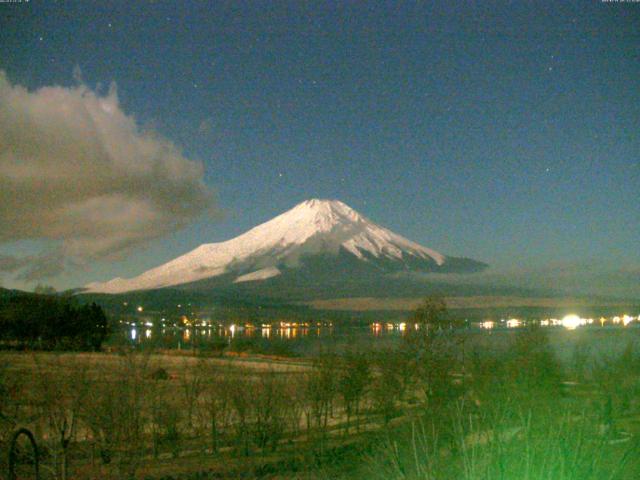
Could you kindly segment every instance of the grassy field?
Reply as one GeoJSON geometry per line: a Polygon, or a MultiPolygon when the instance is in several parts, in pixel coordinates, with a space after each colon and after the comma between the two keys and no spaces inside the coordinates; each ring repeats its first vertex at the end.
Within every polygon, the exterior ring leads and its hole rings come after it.
{"type": "MultiPolygon", "coordinates": [[[[42,478],[123,478],[186,479],[221,478],[504,479],[640,479],[640,464],[635,454],[640,445],[640,353],[636,330],[559,332],[551,338],[539,330],[460,336],[440,335],[403,340],[395,346],[381,350],[347,350],[338,355],[326,352],[299,359],[249,355],[210,356],[181,351],[88,353],[0,352],[0,374],[2,449],[6,451],[9,434],[20,426],[33,430],[42,452],[42,478]]],[[[20,467],[27,473],[29,466],[26,454],[20,467]]],[[[1,469],[8,468],[3,454],[1,469]]]]}

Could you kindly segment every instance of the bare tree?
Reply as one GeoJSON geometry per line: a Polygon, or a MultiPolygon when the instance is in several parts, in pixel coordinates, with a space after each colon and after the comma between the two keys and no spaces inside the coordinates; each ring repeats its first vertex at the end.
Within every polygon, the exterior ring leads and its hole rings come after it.
{"type": "Polygon", "coordinates": [[[251,415],[252,411],[251,406],[251,402],[257,400],[247,394],[253,388],[252,381],[244,375],[234,374],[233,379],[226,384],[230,410],[232,415],[231,427],[235,434],[235,438],[236,448],[246,456],[248,456],[250,451],[250,428],[252,420],[251,415]]]}
{"type": "Polygon", "coordinates": [[[254,441],[259,448],[263,449],[269,445],[275,450],[285,431],[286,427],[286,411],[288,403],[287,392],[284,381],[280,374],[271,371],[261,374],[255,386],[255,395],[253,403],[252,401],[254,424],[253,428],[254,436],[254,441]]]}
{"type": "Polygon", "coordinates": [[[412,368],[416,375],[417,382],[421,386],[428,405],[433,406],[442,405],[444,401],[454,395],[452,387],[451,375],[457,365],[453,328],[456,322],[449,316],[444,298],[436,297],[428,297],[416,310],[411,318],[416,328],[409,328],[404,340],[404,347],[412,359],[412,368]]]}
{"type": "Polygon", "coordinates": [[[402,398],[407,388],[411,371],[411,365],[409,364],[407,356],[403,350],[396,351],[388,350],[379,353],[376,357],[374,362],[376,373],[373,383],[372,392],[372,398],[375,408],[382,414],[385,426],[396,412],[398,403],[402,398]]]}
{"type": "Polygon", "coordinates": [[[62,364],[59,357],[55,357],[52,361],[46,362],[44,358],[34,357],[37,369],[36,382],[37,397],[39,401],[37,406],[41,416],[45,422],[51,437],[55,440],[53,445],[56,458],[55,467],[58,476],[63,480],[68,479],[69,469],[69,448],[76,435],[88,389],[86,364],[78,362],[70,368],[62,364]]]}
{"type": "Polygon", "coordinates": [[[314,434],[320,452],[324,451],[324,446],[326,442],[326,436],[328,428],[328,421],[333,407],[333,403],[337,392],[337,357],[333,354],[323,354],[314,359],[313,370],[306,375],[306,406],[307,428],[310,437],[314,434]]]}
{"type": "Polygon", "coordinates": [[[370,363],[362,353],[353,352],[349,351],[345,356],[337,383],[337,389],[343,400],[347,418],[345,432],[346,435],[349,430],[351,417],[355,415],[356,423],[356,431],[359,431],[360,423],[359,418],[361,402],[371,381],[370,363]]]}
{"type": "Polygon", "coordinates": [[[220,447],[224,435],[228,429],[231,417],[230,398],[229,392],[233,367],[226,365],[222,368],[218,368],[214,365],[202,366],[204,373],[203,391],[202,398],[203,408],[198,410],[201,420],[202,426],[208,429],[208,433],[210,440],[210,448],[213,453],[217,453],[220,447]]]}
{"type": "Polygon", "coordinates": [[[144,429],[147,422],[145,398],[148,392],[148,356],[134,353],[124,353],[114,370],[112,376],[95,380],[89,391],[89,396],[86,400],[84,417],[100,447],[100,455],[104,464],[115,462],[120,478],[133,478],[144,454],[144,429]]]}
{"type": "MultiPolygon", "coordinates": [[[[195,411],[204,389],[203,370],[199,364],[192,368],[189,364],[188,360],[185,359],[179,376],[179,380],[184,400],[185,414],[188,431],[194,431],[195,411]]],[[[198,363],[202,363],[201,359],[198,363]]]]}

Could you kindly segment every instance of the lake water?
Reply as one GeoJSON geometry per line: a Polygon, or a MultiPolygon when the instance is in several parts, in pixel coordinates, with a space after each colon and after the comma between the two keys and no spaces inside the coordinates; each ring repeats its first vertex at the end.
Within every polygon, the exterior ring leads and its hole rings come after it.
{"type": "MultiPolygon", "coordinates": [[[[207,351],[221,351],[232,344],[234,350],[289,355],[303,355],[327,349],[340,351],[351,347],[365,350],[387,348],[397,345],[410,329],[418,327],[409,323],[334,324],[326,322],[308,323],[291,323],[287,322],[259,325],[218,325],[181,327],[154,325],[150,322],[126,324],[113,337],[110,343],[135,345],[139,348],[188,349],[207,351]]],[[[538,321],[549,334],[551,344],[559,357],[566,362],[571,361],[577,350],[583,350],[594,356],[620,353],[630,342],[640,344],[640,324],[637,317],[624,319],[617,317],[589,322],[571,318],[563,325],[560,320],[553,323],[546,320],[538,321]]],[[[508,340],[526,324],[515,319],[507,319],[497,322],[474,322],[456,330],[454,334],[469,338],[471,344],[491,349],[508,340]]]]}

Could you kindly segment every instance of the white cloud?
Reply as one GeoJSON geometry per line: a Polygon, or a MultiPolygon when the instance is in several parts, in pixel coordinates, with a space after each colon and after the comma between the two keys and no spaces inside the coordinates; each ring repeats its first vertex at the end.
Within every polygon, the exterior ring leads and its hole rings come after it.
{"type": "MultiPolygon", "coordinates": [[[[33,258],[23,275],[32,279],[58,274],[65,264],[114,258],[188,224],[201,214],[213,212],[212,194],[203,181],[203,166],[184,157],[173,143],[157,135],[139,130],[133,118],[121,111],[114,84],[104,97],[81,84],[75,87],[45,87],[33,92],[11,83],[0,70],[0,244],[30,239],[49,240],[56,245],[48,252],[33,258]]],[[[27,259],[5,259],[5,270],[14,270],[24,266],[27,259]]]]}

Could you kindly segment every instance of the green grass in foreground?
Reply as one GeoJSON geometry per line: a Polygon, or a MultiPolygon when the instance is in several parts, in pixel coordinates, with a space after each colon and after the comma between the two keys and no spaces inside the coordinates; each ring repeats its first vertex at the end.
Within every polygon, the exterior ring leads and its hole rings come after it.
{"type": "Polygon", "coordinates": [[[525,330],[487,348],[483,343],[473,344],[456,335],[419,336],[393,349],[378,351],[347,351],[343,356],[325,353],[311,359],[246,358],[232,359],[134,353],[104,354],[0,353],[0,363],[5,366],[0,377],[2,442],[16,426],[27,426],[35,432],[43,452],[43,478],[143,478],[168,479],[243,478],[473,480],[619,480],[640,478],[640,355],[634,342],[620,354],[588,356],[580,343],[570,362],[560,364],[543,331],[525,330]]]}

